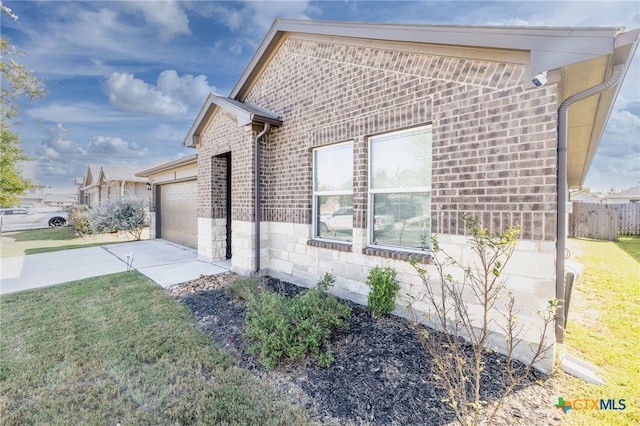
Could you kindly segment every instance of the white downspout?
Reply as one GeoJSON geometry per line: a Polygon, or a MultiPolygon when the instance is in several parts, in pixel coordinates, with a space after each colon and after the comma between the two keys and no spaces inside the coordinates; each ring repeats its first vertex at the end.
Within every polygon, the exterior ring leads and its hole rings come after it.
{"type": "MultiPolygon", "coordinates": [[[[575,94],[564,100],[558,109],[558,131],[557,208],[558,215],[557,222],[556,278],[556,299],[565,299],[565,286],[564,279],[566,238],[567,226],[566,222],[568,185],[567,178],[567,150],[568,128],[568,109],[576,102],[601,92],[617,84],[622,76],[625,68],[624,64],[614,65],[612,75],[603,83],[575,94]]],[[[564,323],[566,313],[563,304],[559,305],[556,318],[556,341],[561,344],[564,340],[564,323]]]]}

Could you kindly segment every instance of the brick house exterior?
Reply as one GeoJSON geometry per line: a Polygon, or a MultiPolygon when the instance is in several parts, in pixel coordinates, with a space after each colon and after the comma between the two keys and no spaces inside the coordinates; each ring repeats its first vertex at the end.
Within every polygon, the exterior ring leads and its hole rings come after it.
{"type": "Polygon", "coordinates": [[[79,203],[92,207],[100,205],[110,200],[127,197],[132,197],[144,200],[148,198],[146,187],[147,179],[135,175],[137,169],[133,168],[113,166],[101,166],[89,164],[87,168],[87,172],[81,181],[77,178],[77,186],[79,203]]]}
{"type": "MultiPolygon", "coordinates": [[[[396,267],[403,296],[417,277],[405,256],[429,264],[429,251],[376,242],[372,164],[373,139],[421,128],[430,140],[430,182],[417,195],[428,202],[424,228],[439,236],[440,244],[462,261],[471,260],[461,213],[475,213],[492,233],[519,224],[522,239],[507,272],[509,283],[523,312],[519,316],[536,331],[538,309],[558,295],[556,272],[559,221],[563,214],[558,204],[559,170],[559,106],[571,95],[603,81],[611,65],[603,58],[626,63],[634,52],[638,37],[637,31],[613,48],[618,29],[570,31],[555,29],[486,28],[351,24],[279,20],[274,25],[228,99],[211,94],[183,143],[198,150],[198,254],[203,260],[219,260],[231,251],[232,268],[242,273],[258,272],[307,286],[314,285],[326,271],[337,277],[333,293],[366,305],[368,290],[365,282],[370,269],[376,265],[396,267]],[[314,185],[314,152],[343,142],[352,150],[351,227],[343,239],[321,237],[314,185]],[[569,53],[536,51],[535,45],[553,36],[569,53]],[[259,205],[255,206],[256,140],[259,145],[259,205]],[[536,88],[530,77],[544,70],[548,83],[536,88]],[[260,240],[256,240],[256,209],[259,213],[260,240]],[[595,76],[577,78],[586,69],[595,76]],[[594,42],[594,35],[608,42],[594,42]]],[[[598,121],[603,109],[609,113],[618,85],[605,93],[596,108],[577,104],[569,118],[569,159],[577,158],[567,171],[569,186],[580,185],[592,158],[579,154],[598,142],[605,125],[598,121]],[[580,138],[575,123],[578,115],[590,120],[596,139],[580,138]]],[[[400,296],[395,314],[406,315],[406,301],[400,296]]],[[[552,357],[540,364],[541,369],[550,370],[552,357]]]]}

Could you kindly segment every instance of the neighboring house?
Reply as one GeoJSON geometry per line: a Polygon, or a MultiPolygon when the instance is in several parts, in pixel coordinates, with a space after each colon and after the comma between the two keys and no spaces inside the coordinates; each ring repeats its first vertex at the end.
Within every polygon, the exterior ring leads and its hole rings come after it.
{"type": "Polygon", "coordinates": [[[34,186],[23,195],[19,196],[20,202],[20,206],[24,208],[28,208],[36,205],[40,206],[44,205],[45,199],[45,190],[49,187],[46,185],[35,184],[34,186]]]}
{"type": "Polygon", "coordinates": [[[58,210],[63,207],[70,206],[76,204],[76,195],[73,193],[50,192],[52,187],[45,185],[33,185],[35,186],[20,197],[20,205],[24,208],[34,208],[41,211],[46,210],[58,210]]]}
{"type": "Polygon", "coordinates": [[[76,199],[75,204],[79,205],[84,204],[85,197],[84,192],[82,189],[85,185],[84,183],[86,176],[87,175],[80,177],[76,177],[74,180],[74,185],[76,188],[76,199]]]}
{"type": "Polygon", "coordinates": [[[108,166],[99,166],[90,164],[87,169],[87,172],[83,180],[83,186],[79,186],[80,196],[83,199],[81,203],[89,206],[97,206],[109,200],[126,197],[133,197],[145,200],[148,198],[146,186],[148,179],[136,176],[137,169],[128,167],[108,166]]]}
{"type": "Polygon", "coordinates": [[[150,202],[150,238],[161,238],[191,247],[197,248],[198,244],[197,209],[197,155],[192,155],[177,160],[154,166],[136,174],[140,177],[147,178],[153,190],[149,192],[150,202]]]}
{"type": "Polygon", "coordinates": [[[580,202],[585,203],[596,203],[601,204],[602,200],[596,196],[585,193],[577,193],[573,194],[573,192],[570,196],[570,201],[580,202]]]}
{"type": "Polygon", "coordinates": [[[76,178],[75,182],[78,189],[78,198],[79,204],[90,206],[96,206],[100,204],[100,191],[98,177],[99,179],[100,166],[89,164],[87,168],[87,171],[82,178],[76,178]]]}
{"type": "Polygon", "coordinates": [[[640,203],[640,186],[635,186],[623,191],[610,195],[605,196],[602,202],[609,204],[621,204],[636,203],[640,203]]]}
{"type": "MultiPolygon", "coordinates": [[[[640,30],[625,33],[617,28],[533,28],[397,25],[277,20],[228,97],[210,94],[182,144],[197,149],[198,251],[200,259],[212,261],[231,257],[232,269],[244,273],[258,272],[311,287],[328,271],[336,277],[335,294],[365,304],[369,290],[365,283],[370,269],[376,265],[395,267],[402,285],[395,313],[407,316],[405,295],[419,278],[405,259],[429,263],[429,236],[437,234],[442,246],[464,263],[472,259],[460,214],[474,212],[492,233],[519,224],[522,239],[506,273],[520,310],[519,319],[534,336],[541,324],[536,312],[554,298],[564,298],[564,252],[568,190],[582,185],[639,37],[640,30]],[[331,215],[351,210],[350,226],[333,216],[334,230],[325,222],[331,215]]],[[[555,335],[548,333],[548,341],[563,340],[564,311],[560,311],[555,335]]],[[[549,372],[554,357],[548,356],[538,367],[549,372]]],[[[529,356],[524,344],[518,356],[529,356]]]]}

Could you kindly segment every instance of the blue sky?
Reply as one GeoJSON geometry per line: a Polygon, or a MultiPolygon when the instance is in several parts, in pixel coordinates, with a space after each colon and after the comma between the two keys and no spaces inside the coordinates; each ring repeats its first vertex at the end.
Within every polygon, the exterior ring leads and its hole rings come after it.
{"type": "MultiPolygon", "coordinates": [[[[23,140],[23,147],[32,160],[24,164],[24,173],[38,183],[67,189],[73,186],[74,177],[84,175],[89,163],[134,166],[143,169],[155,164],[195,153],[192,149],[182,148],[181,143],[209,92],[228,95],[276,17],[321,20],[432,24],[540,26],[623,26],[628,30],[640,28],[640,2],[528,1],[391,1],[383,2],[361,1],[107,1],[22,1],[3,0],[4,4],[20,17],[16,23],[4,14],[1,18],[2,36],[28,55],[19,59],[46,81],[47,99],[22,104],[19,119],[22,124],[13,128],[23,140]]],[[[640,180],[640,61],[636,56],[627,75],[585,185],[593,190],[622,189],[637,185],[640,180]]]]}

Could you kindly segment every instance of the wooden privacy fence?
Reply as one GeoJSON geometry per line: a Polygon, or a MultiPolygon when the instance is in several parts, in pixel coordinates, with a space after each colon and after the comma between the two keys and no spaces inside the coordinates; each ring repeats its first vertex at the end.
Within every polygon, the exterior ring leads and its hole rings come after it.
{"type": "Polygon", "coordinates": [[[569,216],[569,235],[573,237],[588,238],[592,239],[616,241],[619,234],[636,235],[640,235],[640,204],[601,204],[573,202],[573,211],[569,216]]]}

